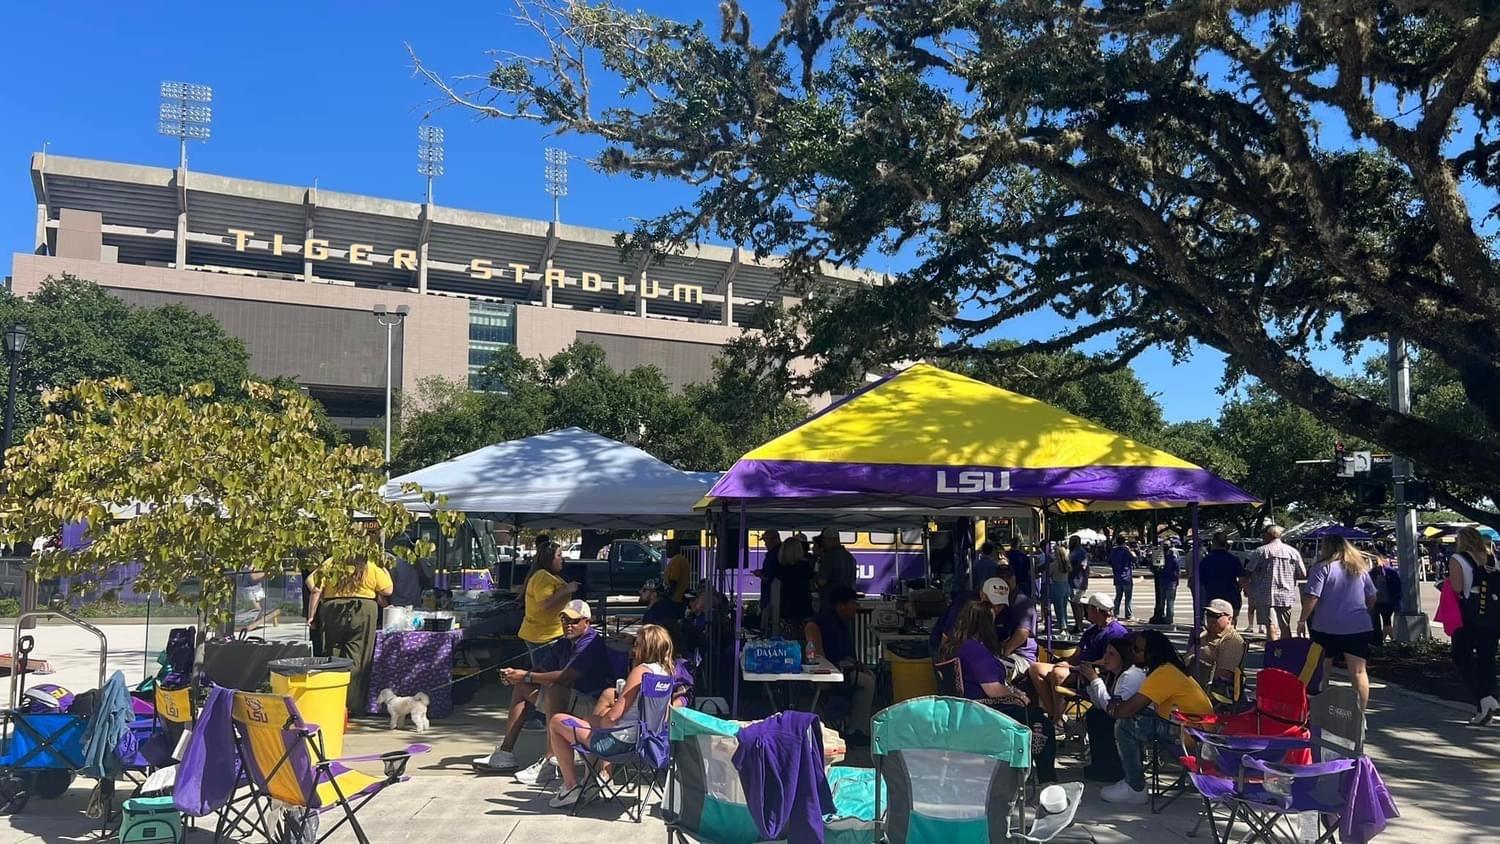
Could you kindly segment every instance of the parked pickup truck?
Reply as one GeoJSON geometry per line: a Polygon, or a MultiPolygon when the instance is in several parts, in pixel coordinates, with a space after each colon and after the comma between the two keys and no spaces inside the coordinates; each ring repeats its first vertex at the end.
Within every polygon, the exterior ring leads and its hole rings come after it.
{"type": "Polygon", "coordinates": [[[566,581],[577,581],[580,585],[580,592],[591,596],[636,594],[646,581],[661,578],[664,565],[663,554],[645,542],[637,540],[614,540],[608,547],[607,559],[565,561],[562,578],[566,581]]]}

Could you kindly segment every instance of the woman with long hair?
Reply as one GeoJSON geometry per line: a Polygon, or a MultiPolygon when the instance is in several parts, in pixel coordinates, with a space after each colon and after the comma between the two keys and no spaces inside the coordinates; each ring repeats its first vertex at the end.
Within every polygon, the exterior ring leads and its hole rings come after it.
{"type": "Polygon", "coordinates": [[[814,616],[812,600],[814,572],[808,558],[807,537],[799,531],[782,544],[774,577],[773,600],[776,604],[775,618],[779,624],[782,634],[794,638],[800,636],[806,624],[814,616]]]}
{"type": "Polygon", "coordinates": [[[1333,660],[1343,658],[1363,708],[1367,707],[1369,695],[1367,664],[1373,628],[1370,611],[1377,599],[1377,591],[1369,572],[1369,560],[1344,537],[1325,537],[1320,544],[1318,558],[1310,570],[1303,594],[1301,616],[1297,626],[1299,636],[1311,629],[1311,637],[1323,647],[1325,675],[1330,673],[1333,660]]]}
{"type": "Polygon", "coordinates": [[[321,656],[350,659],[352,665],[346,695],[346,706],[349,714],[362,713],[367,700],[368,669],[373,661],[376,633],[381,603],[389,600],[393,590],[392,577],[382,566],[361,559],[352,561],[350,570],[331,583],[325,583],[323,577],[313,573],[307,580],[310,595],[307,621],[312,635],[317,641],[317,651],[321,656]]]}
{"type": "Polygon", "coordinates": [[[632,667],[623,689],[617,696],[611,688],[603,692],[591,723],[585,724],[569,713],[557,713],[549,721],[549,746],[559,765],[563,783],[548,805],[554,808],[573,806],[581,796],[582,786],[578,778],[572,749],[575,744],[590,748],[596,755],[607,756],[621,752],[633,746],[638,736],[639,720],[637,705],[644,677],[651,674],[672,678],[675,658],[670,632],[658,625],[644,625],[637,634],[632,652],[632,667]]]}
{"type": "Polygon", "coordinates": [[[1150,745],[1157,742],[1172,743],[1178,739],[1178,727],[1171,722],[1172,712],[1179,711],[1189,715],[1206,715],[1212,713],[1212,704],[1205,691],[1190,675],[1187,667],[1166,635],[1160,630],[1145,630],[1133,636],[1132,661],[1142,663],[1147,674],[1139,689],[1128,698],[1111,703],[1107,711],[1117,719],[1115,731],[1116,744],[1124,774],[1122,781],[1102,789],[1101,795],[1107,802],[1140,805],[1149,801],[1145,780],[1144,754],[1150,745]]]}
{"type": "Polygon", "coordinates": [[[1085,779],[1114,784],[1125,777],[1115,740],[1115,720],[1110,714],[1110,707],[1115,703],[1133,697],[1147,678],[1143,665],[1137,665],[1134,634],[1109,640],[1096,670],[1094,665],[1084,663],[1079,666],[1079,672],[1087,684],[1085,689],[1094,705],[1086,711],[1084,719],[1090,745],[1089,761],[1084,770],[1085,779]]]}
{"type": "Polygon", "coordinates": [[[1026,705],[1027,699],[1023,693],[1007,684],[1008,669],[1002,662],[1002,650],[996,633],[994,615],[991,609],[979,601],[969,601],[959,613],[952,628],[945,637],[939,651],[939,662],[957,660],[963,684],[962,695],[971,700],[985,700],[1026,705]]]}
{"type": "Polygon", "coordinates": [[[544,539],[539,544],[529,569],[524,587],[524,619],[519,631],[519,637],[525,645],[533,668],[538,668],[538,660],[546,648],[564,636],[559,614],[577,591],[577,582],[564,582],[561,577],[563,561],[560,547],[550,540],[544,539]]]}
{"type": "Polygon", "coordinates": [[[1496,696],[1496,661],[1497,645],[1500,641],[1500,631],[1478,619],[1480,590],[1475,588],[1496,576],[1497,562],[1492,543],[1473,526],[1466,526],[1457,533],[1455,553],[1450,558],[1445,586],[1458,598],[1463,624],[1453,633],[1451,646],[1452,658],[1463,682],[1468,686],[1476,701],[1476,712],[1469,722],[1473,727],[1487,724],[1500,709],[1500,702],[1496,696]]]}

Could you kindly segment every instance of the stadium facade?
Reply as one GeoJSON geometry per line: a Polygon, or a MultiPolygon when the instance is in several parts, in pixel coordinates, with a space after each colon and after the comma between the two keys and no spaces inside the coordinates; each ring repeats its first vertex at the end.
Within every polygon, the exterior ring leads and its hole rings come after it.
{"type": "MultiPolygon", "coordinates": [[[[622,262],[612,231],[208,174],[37,153],[30,164],[36,202],[35,249],[14,255],[10,286],[17,296],[34,293],[46,278],[68,274],[96,282],[134,306],[178,304],[216,318],[249,347],[252,369],[262,377],[295,377],[351,432],[372,428],[383,414],[386,330],[371,314],[377,305],[410,309],[394,340],[394,384],[408,394],[429,376],[474,380],[495,349],[509,344],[528,357],[552,355],[578,339],[598,344],[615,368],[654,364],[677,386],[708,379],[718,347],[754,326],[755,304],[784,298],[776,261],[758,261],[740,249],[705,245],[680,256],[622,262]]],[[[880,283],[872,273],[827,268],[825,284],[880,283]]]]}

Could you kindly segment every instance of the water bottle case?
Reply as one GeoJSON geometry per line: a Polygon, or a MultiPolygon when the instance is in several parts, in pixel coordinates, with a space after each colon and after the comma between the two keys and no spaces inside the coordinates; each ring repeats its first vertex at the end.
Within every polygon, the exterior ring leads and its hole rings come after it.
{"type": "Polygon", "coordinates": [[[800,643],[794,641],[761,639],[749,641],[745,646],[743,657],[744,668],[748,673],[761,674],[793,674],[802,672],[802,649],[800,643]]]}

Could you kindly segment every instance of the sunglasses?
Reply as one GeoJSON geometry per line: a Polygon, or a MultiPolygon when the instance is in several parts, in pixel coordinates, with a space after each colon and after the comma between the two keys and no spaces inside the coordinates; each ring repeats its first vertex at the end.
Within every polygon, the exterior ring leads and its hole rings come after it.
{"type": "Polygon", "coordinates": [[[559,617],[560,619],[562,626],[567,627],[582,622],[584,619],[580,617],[576,618],[564,615],[559,617]]]}

